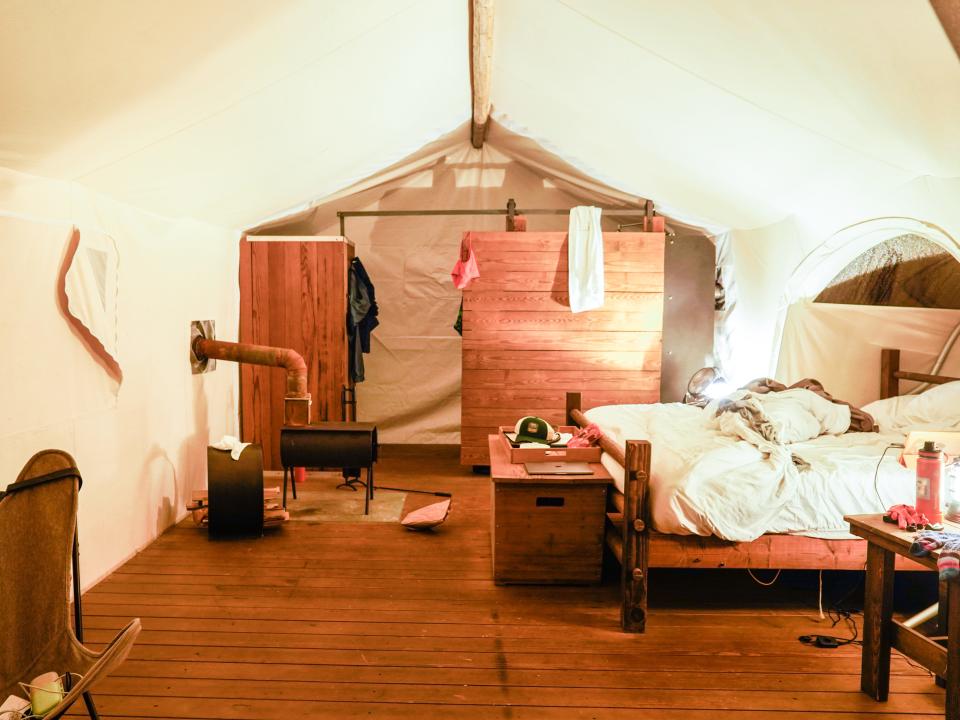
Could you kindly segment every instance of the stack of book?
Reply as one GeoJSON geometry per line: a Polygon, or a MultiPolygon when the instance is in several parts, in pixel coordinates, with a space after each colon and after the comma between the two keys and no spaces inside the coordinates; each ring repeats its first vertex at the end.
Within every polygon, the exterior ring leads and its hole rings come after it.
{"type": "MultiPolygon", "coordinates": [[[[272,527],[277,526],[289,520],[289,513],[285,511],[280,503],[280,487],[264,488],[264,527],[272,527]]],[[[194,523],[200,527],[208,527],[208,490],[199,490],[192,493],[191,503],[186,506],[187,510],[191,512],[194,523]]]]}

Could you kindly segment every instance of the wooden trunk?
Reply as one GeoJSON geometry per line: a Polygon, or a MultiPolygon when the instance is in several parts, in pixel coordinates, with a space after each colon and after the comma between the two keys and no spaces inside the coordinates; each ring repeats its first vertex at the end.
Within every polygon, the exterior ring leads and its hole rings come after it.
{"type": "Polygon", "coordinates": [[[583,389],[585,403],[593,405],[623,402],[655,402],[659,400],[663,314],[664,233],[604,233],[605,305],[598,310],[574,314],[569,306],[566,232],[479,232],[470,234],[481,274],[464,292],[462,371],[461,464],[488,465],[487,437],[501,425],[513,425],[521,415],[535,414],[558,426],[566,421],[565,389],[583,389]]]}
{"type": "Polygon", "coordinates": [[[534,485],[517,485],[496,482],[493,487],[494,525],[493,557],[494,581],[498,584],[594,584],[600,582],[603,544],[603,514],[606,498],[604,485],[557,485],[546,483],[534,485]]]}
{"type": "Polygon", "coordinates": [[[529,476],[521,465],[510,463],[505,445],[496,434],[488,438],[491,459],[492,499],[491,534],[494,581],[498,584],[591,584],[600,582],[604,534],[604,513],[609,476],[599,463],[593,465],[595,476],[529,476]]]}
{"type": "MultiPolygon", "coordinates": [[[[242,238],[240,249],[240,341],[295,349],[302,355],[308,367],[308,389],[312,397],[311,422],[344,420],[343,387],[350,387],[346,325],[347,303],[347,272],[354,253],[353,244],[342,238],[269,236],[255,236],[242,238]]],[[[265,469],[280,470],[279,433],[283,423],[284,372],[275,369],[250,365],[240,365],[241,436],[244,441],[261,443],[265,469]]]]}

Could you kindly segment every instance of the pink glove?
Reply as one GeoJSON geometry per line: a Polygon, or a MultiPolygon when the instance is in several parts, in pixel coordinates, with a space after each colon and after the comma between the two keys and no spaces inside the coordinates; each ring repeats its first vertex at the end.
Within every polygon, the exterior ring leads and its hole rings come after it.
{"type": "Polygon", "coordinates": [[[599,427],[594,422],[579,430],[567,444],[567,448],[582,448],[591,447],[597,445],[603,434],[599,427]]]}
{"type": "Polygon", "coordinates": [[[885,522],[896,523],[901,530],[908,530],[912,531],[923,528],[930,523],[929,519],[922,513],[918,512],[915,507],[903,504],[899,504],[890,507],[883,519],[885,522]]]}

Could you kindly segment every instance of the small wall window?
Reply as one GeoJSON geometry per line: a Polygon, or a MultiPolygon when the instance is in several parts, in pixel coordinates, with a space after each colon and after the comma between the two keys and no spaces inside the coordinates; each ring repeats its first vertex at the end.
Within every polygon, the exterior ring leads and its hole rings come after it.
{"type": "Polygon", "coordinates": [[[869,305],[960,309],[960,263],[941,246],[917,234],[904,234],[885,241],[871,248],[856,258],[840,272],[816,298],[816,302],[869,305]]]}

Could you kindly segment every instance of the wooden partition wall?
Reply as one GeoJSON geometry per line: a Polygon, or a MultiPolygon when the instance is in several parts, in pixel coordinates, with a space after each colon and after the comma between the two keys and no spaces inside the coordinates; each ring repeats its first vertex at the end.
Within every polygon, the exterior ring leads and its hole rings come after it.
{"type": "MultiPolygon", "coordinates": [[[[270,236],[243,238],[240,248],[240,341],[294,349],[303,356],[308,368],[308,390],[312,395],[311,422],[344,420],[341,388],[348,383],[346,319],[347,270],[355,252],[352,244],[340,238],[270,236]]],[[[241,440],[262,444],[265,469],[280,470],[279,435],[282,426],[286,376],[282,369],[240,365],[241,440]]]]}
{"type": "Polygon", "coordinates": [[[664,292],[664,233],[604,233],[605,303],[601,309],[573,314],[569,308],[566,232],[478,232],[471,235],[481,275],[464,290],[462,370],[461,465],[488,465],[487,436],[501,425],[511,425],[523,415],[538,415],[557,425],[564,423],[566,391],[582,391],[584,407],[604,404],[659,401],[664,292]]]}

